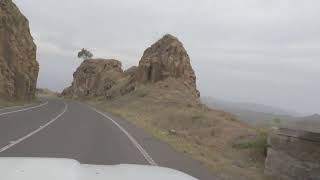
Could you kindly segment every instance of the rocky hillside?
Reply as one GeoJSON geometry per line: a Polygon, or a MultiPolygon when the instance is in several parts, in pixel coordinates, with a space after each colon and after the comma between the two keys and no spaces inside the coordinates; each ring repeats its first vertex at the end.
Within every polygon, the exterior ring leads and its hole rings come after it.
{"type": "MultiPolygon", "coordinates": [[[[150,47],[146,49],[139,63],[138,67],[133,67],[123,72],[120,61],[104,59],[93,59],[85,60],[76,71],[74,74],[73,84],[62,92],[62,96],[78,98],[89,97],[100,97],[106,99],[111,99],[117,96],[121,96],[136,90],[140,85],[151,84],[156,84],[168,82],[176,84],[170,88],[178,88],[177,85],[186,90],[182,91],[197,100],[200,94],[196,87],[196,77],[191,65],[189,57],[181,42],[175,37],[171,35],[166,35],[150,47]]],[[[164,85],[168,89],[169,85],[164,85]]]]}
{"type": "Polygon", "coordinates": [[[39,66],[36,60],[36,46],[31,35],[28,21],[24,15],[19,10],[12,0],[1,0],[0,3],[0,98],[5,98],[11,100],[29,100],[33,99],[35,95],[39,66]]]}
{"type": "Polygon", "coordinates": [[[201,104],[196,84],[196,77],[190,62],[189,57],[181,42],[175,37],[171,35],[167,35],[146,49],[138,65],[122,71],[120,62],[115,60],[92,59],[84,61],[76,71],[72,85],[63,91],[62,95],[66,97],[80,98],[85,100],[100,110],[110,112],[127,120],[173,146],[179,151],[190,155],[212,169],[222,179],[256,180],[263,179],[265,135],[240,122],[232,115],[228,113],[211,109],[201,104]]]}

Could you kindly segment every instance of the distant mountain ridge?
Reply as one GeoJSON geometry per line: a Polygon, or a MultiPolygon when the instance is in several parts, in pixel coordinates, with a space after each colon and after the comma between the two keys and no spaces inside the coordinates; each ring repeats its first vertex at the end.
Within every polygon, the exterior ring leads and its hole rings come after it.
{"type": "Polygon", "coordinates": [[[251,103],[233,102],[222,100],[217,98],[209,97],[202,97],[201,100],[202,102],[211,108],[220,110],[231,113],[235,115],[242,121],[248,123],[252,125],[261,127],[280,126],[289,127],[297,129],[302,129],[310,131],[320,132],[320,114],[314,114],[310,116],[301,117],[298,113],[288,111],[281,108],[274,107],[260,104],[251,103]]]}
{"type": "Polygon", "coordinates": [[[302,126],[304,130],[306,130],[316,132],[320,132],[320,115],[318,114],[314,114],[314,115],[303,117],[301,118],[297,121],[292,124],[293,127],[296,128],[301,129],[302,126]]]}
{"type": "Polygon", "coordinates": [[[310,116],[303,117],[301,120],[308,121],[320,121],[320,115],[318,114],[314,114],[310,116]]]}
{"type": "Polygon", "coordinates": [[[274,119],[279,119],[284,122],[291,121],[296,121],[300,118],[296,118],[300,115],[297,113],[288,111],[281,108],[265,105],[253,103],[241,102],[233,102],[211,97],[204,97],[200,100],[205,104],[207,105],[211,108],[217,109],[232,113],[233,114],[237,116],[240,120],[248,123],[254,125],[263,126],[267,126],[271,124],[272,124],[274,119]]]}
{"type": "Polygon", "coordinates": [[[298,116],[299,114],[295,112],[290,111],[280,108],[262,104],[245,102],[236,102],[228,101],[216,98],[210,97],[205,97],[201,99],[205,102],[208,102],[213,104],[217,106],[224,106],[235,107],[240,109],[258,112],[271,114],[282,115],[287,115],[298,116]]]}

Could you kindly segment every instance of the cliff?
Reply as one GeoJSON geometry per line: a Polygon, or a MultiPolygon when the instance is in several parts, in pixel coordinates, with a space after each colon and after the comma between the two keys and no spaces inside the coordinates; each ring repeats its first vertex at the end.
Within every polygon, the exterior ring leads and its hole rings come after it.
{"type": "Polygon", "coordinates": [[[0,97],[12,100],[17,100],[28,101],[34,98],[35,95],[39,66],[36,60],[36,46],[31,35],[27,18],[22,14],[12,0],[2,0],[0,3],[0,97]]]}

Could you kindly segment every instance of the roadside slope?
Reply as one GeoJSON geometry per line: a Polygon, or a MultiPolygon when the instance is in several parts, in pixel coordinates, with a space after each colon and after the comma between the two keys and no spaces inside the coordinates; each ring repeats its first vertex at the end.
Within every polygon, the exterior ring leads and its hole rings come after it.
{"type": "Polygon", "coordinates": [[[141,86],[133,93],[108,101],[90,100],[89,103],[102,111],[110,112],[117,117],[121,117],[137,127],[143,129],[154,137],[170,145],[178,152],[190,156],[199,161],[199,167],[208,168],[221,179],[232,179],[234,178],[246,180],[251,179],[253,180],[264,179],[263,173],[264,163],[264,151],[266,147],[266,135],[238,121],[231,115],[224,112],[212,110],[200,104],[191,104],[187,97],[177,97],[176,93],[180,94],[176,88],[177,86],[171,91],[167,89],[163,90],[157,86],[150,86],[141,86]]]}
{"type": "Polygon", "coordinates": [[[82,100],[88,100],[99,109],[112,113],[130,121],[134,124],[173,146],[179,151],[190,155],[212,169],[214,173],[225,179],[235,178],[246,179],[262,179],[263,170],[264,152],[266,145],[266,135],[240,122],[231,114],[224,112],[210,109],[200,102],[200,93],[197,89],[196,78],[189,56],[181,41],[176,37],[167,34],[145,50],[138,67],[133,67],[125,71],[121,70],[121,62],[113,59],[93,59],[85,60],[74,73],[74,80],[71,86],[63,91],[62,96],[76,98],[82,100]]]}

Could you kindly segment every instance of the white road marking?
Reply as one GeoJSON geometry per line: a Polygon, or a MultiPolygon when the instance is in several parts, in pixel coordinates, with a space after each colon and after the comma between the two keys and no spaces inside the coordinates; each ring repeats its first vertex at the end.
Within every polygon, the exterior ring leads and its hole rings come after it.
{"type": "Polygon", "coordinates": [[[2,113],[0,113],[0,117],[1,116],[14,113],[26,111],[33,109],[39,108],[48,104],[48,101],[46,101],[46,102],[39,105],[30,107],[17,110],[13,111],[6,112],[2,113]]]}
{"type": "Polygon", "coordinates": [[[41,126],[37,129],[28,134],[21,138],[15,141],[11,141],[9,142],[11,143],[6,146],[0,149],[0,153],[5,151],[18,144],[34,135],[42,130],[57,120],[67,111],[68,107],[68,106],[64,101],[64,106],[65,106],[64,110],[58,115],[47,123],[41,126]]]}
{"type": "Polygon", "coordinates": [[[114,120],[110,117],[107,115],[99,111],[92,107],[90,107],[90,108],[104,117],[109,120],[121,130],[129,139],[133,144],[140,152],[144,157],[150,165],[154,166],[158,166],[157,164],[146,151],[133,137],[133,136],[128,133],[125,129],[114,120]]]}

